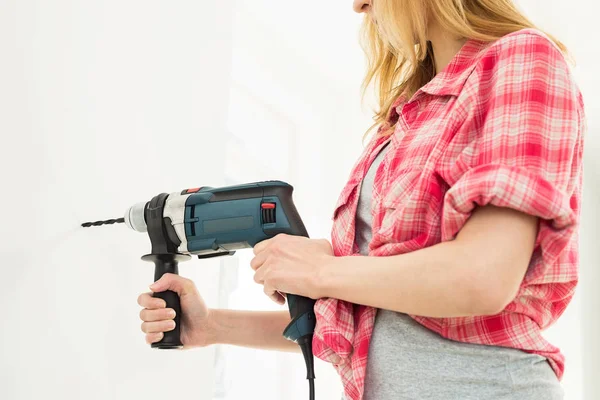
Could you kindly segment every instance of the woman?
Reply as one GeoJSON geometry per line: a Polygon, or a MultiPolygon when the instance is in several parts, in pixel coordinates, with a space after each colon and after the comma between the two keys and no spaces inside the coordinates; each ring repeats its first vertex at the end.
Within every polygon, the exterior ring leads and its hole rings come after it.
{"type": "MultiPolygon", "coordinates": [[[[281,235],[256,245],[252,262],[256,280],[273,300],[284,303],[281,293],[294,293],[319,299],[316,304],[317,324],[313,346],[314,355],[332,363],[341,376],[346,399],[562,399],[561,379],[565,361],[559,350],[543,338],[540,332],[558,319],[572,298],[577,281],[577,233],[581,199],[584,114],[582,98],[565,62],[563,45],[538,30],[507,0],[376,0],[354,0],[355,11],[364,13],[370,63],[364,86],[377,82],[380,110],[374,118],[378,129],[355,165],[337,203],[333,217],[332,242],[281,235]]],[[[297,347],[280,336],[289,319],[287,312],[265,313],[207,309],[191,281],[168,274],[150,287],[152,291],[174,290],[180,294],[183,309],[182,338],[186,348],[220,343],[297,352],[297,347]]],[[[174,326],[172,310],[164,309],[164,302],[147,293],[140,296],[142,327],[148,342],[155,342],[174,326]]]]}

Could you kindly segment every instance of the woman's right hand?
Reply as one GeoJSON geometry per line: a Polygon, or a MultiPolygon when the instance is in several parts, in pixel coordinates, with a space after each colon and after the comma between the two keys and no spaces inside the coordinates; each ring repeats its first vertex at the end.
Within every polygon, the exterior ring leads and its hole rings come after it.
{"type": "Polygon", "coordinates": [[[138,298],[138,304],[143,307],[139,315],[142,320],[141,330],[146,334],[146,342],[150,344],[162,340],[163,333],[175,329],[175,310],[166,307],[166,303],[163,299],[152,297],[153,293],[169,290],[176,292],[179,296],[182,313],[181,320],[180,338],[185,348],[204,347],[210,344],[209,337],[209,326],[210,312],[192,280],[173,274],[165,274],[160,279],[150,286],[151,292],[141,294],[138,298]]]}

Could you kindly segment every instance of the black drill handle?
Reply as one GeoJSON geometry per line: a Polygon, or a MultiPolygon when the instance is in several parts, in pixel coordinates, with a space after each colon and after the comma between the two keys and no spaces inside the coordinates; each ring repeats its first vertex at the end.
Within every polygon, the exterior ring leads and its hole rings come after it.
{"type": "Polygon", "coordinates": [[[304,314],[314,311],[314,307],[316,300],[311,299],[307,297],[296,295],[286,294],[286,298],[288,305],[290,315],[292,319],[304,314]]]}
{"type": "MultiPolygon", "coordinates": [[[[307,297],[289,294],[286,295],[291,320],[290,324],[285,328],[283,335],[289,340],[296,342],[306,341],[312,338],[316,322],[314,307],[316,301],[307,297]]],[[[293,201],[293,186],[286,184],[279,185],[270,185],[264,187],[264,196],[274,196],[278,197],[289,226],[284,228],[264,228],[264,233],[271,237],[281,233],[297,236],[309,237],[307,230],[297,210],[293,201]]]]}
{"type": "MultiPolygon", "coordinates": [[[[166,302],[166,308],[171,308],[175,311],[176,315],[174,319],[176,325],[174,329],[164,333],[163,339],[158,342],[152,343],[151,348],[168,349],[176,349],[184,347],[180,339],[181,323],[180,325],[182,313],[178,293],[168,290],[167,291],[154,293],[152,297],[161,298],[166,302]]],[[[141,257],[146,261],[151,261],[155,263],[155,270],[154,281],[157,281],[166,273],[178,274],[178,265],[179,261],[185,261],[190,259],[190,256],[181,254],[151,254],[141,257]]]]}
{"type": "Polygon", "coordinates": [[[160,298],[166,301],[166,307],[175,310],[176,315],[174,319],[176,325],[172,331],[164,332],[163,340],[151,344],[151,348],[168,349],[175,349],[183,347],[183,345],[180,339],[180,331],[181,311],[180,300],[178,294],[170,290],[164,292],[154,293],[153,297],[160,298]]]}

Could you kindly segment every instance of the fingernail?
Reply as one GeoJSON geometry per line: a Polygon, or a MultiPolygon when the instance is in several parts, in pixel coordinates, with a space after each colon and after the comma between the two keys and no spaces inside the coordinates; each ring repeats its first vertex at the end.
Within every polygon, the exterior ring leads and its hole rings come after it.
{"type": "Polygon", "coordinates": [[[155,287],[156,289],[156,284],[154,284],[156,283],[152,284],[149,286],[150,290],[154,291],[155,287]]]}
{"type": "Polygon", "coordinates": [[[168,316],[171,317],[175,317],[176,315],[176,314],[175,310],[172,309],[168,311],[168,316]]]}

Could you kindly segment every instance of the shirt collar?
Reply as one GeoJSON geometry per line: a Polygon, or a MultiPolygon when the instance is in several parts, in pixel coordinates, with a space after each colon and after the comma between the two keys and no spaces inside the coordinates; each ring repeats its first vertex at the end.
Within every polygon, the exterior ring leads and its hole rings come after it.
{"type": "Polygon", "coordinates": [[[458,96],[460,93],[467,79],[473,70],[477,63],[481,50],[485,48],[490,43],[472,39],[468,39],[458,52],[452,59],[449,64],[430,81],[418,90],[429,94],[442,96],[447,95],[458,96]]]}
{"type": "Polygon", "coordinates": [[[387,119],[388,123],[392,125],[396,123],[398,117],[401,113],[400,107],[408,101],[412,101],[418,97],[421,93],[426,93],[432,95],[442,96],[447,95],[458,96],[463,88],[466,81],[477,64],[481,51],[491,43],[472,39],[468,39],[446,67],[430,81],[422,87],[413,95],[412,99],[407,98],[404,94],[400,95],[393,103],[387,119]]]}

